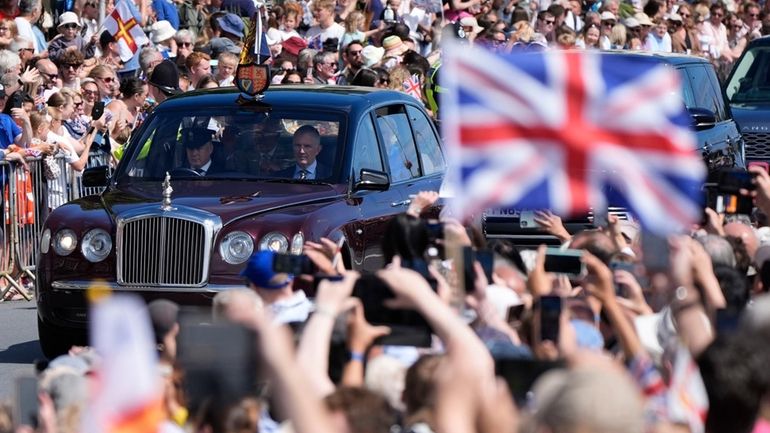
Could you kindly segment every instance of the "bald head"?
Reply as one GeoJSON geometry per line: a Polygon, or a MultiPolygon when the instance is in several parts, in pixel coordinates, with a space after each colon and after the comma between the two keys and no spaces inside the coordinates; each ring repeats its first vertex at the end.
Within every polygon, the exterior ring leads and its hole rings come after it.
{"type": "Polygon", "coordinates": [[[731,222],[723,226],[726,237],[727,236],[738,238],[742,240],[751,259],[755,257],[756,252],[759,245],[759,240],[753,228],[742,223],[738,222],[731,222]]]}

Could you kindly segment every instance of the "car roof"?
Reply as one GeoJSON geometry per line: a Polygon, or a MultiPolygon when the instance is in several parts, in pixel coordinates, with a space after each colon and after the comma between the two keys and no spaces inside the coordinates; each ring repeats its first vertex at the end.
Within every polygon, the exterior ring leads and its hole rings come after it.
{"type": "Polygon", "coordinates": [[[751,41],[750,42],[748,46],[752,47],[757,46],[770,46],[770,35],[766,35],[755,39],[751,41]]]}
{"type": "Polygon", "coordinates": [[[705,58],[679,53],[650,52],[634,51],[633,52],[622,50],[603,50],[602,53],[612,55],[627,57],[639,57],[654,58],[659,60],[662,62],[674,65],[678,65],[690,63],[709,63],[705,58]]]}
{"type": "MultiPolygon", "coordinates": [[[[369,87],[326,85],[303,85],[278,85],[270,87],[258,101],[263,104],[285,107],[311,107],[316,110],[325,108],[334,110],[349,112],[385,102],[417,102],[414,98],[403,93],[391,90],[369,87]]],[[[242,95],[236,87],[225,87],[192,91],[170,98],[157,108],[161,110],[206,106],[224,106],[236,104],[242,95]]]]}

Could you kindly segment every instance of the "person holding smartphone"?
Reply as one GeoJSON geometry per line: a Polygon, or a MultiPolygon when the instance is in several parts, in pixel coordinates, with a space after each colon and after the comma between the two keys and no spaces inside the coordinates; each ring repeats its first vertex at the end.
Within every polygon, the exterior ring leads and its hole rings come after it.
{"type": "Polygon", "coordinates": [[[274,272],[273,266],[275,255],[274,251],[257,251],[249,260],[241,275],[246,278],[247,285],[259,295],[267,309],[271,311],[276,323],[305,322],[309,316],[312,309],[312,304],[303,291],[299,290],[295,292],[293,288],[294,275],[274,272]]]}

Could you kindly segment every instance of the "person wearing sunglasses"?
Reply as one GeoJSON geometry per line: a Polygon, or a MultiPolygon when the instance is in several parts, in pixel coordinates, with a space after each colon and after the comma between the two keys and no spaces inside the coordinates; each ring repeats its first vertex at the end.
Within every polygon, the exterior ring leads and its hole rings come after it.
{"type": "Polygon", "coordinates": [[[701,34],[711,39],[712,43],[710,51],[711,56],[719,63],[729,64],[733,62],[734,57],[728,43],[727,36],[727,29],[722,21],[725,16],[725,7],[720,3],[715,3],[710,8],[710,16],[708,20],[703,23],[701,34]]]}
{"type": "Polygon", "coordinates": [[[85,58],[89,58],[94,57],[96,46],[93,40],[86,42],[80,34],[81,26],[78,16],[73,12],[65,12],[60,17],[60,21],[57,27],[59,34],[48,44],[49,58],[56,63],[66,50],[74,50],[82,52],[85,58]]]}
{"type": "Polygon", "coordinates": [[[762,26],[762,20],[760,16],[760,8],[758,4],[752,1],[749,1],[743,4],[742,11],[743,26],[740,32],[750,40],[757,38],[762,36],[761,32],[762,26]]]}
{"type": "Polygon", "coordinates": [[[72,50],[65,50],[58,58],[56,62],[62,81],[62,88],[80,89],[80,75],[82,71],[84,60],[84,55],[80,51],[72,50]]]}

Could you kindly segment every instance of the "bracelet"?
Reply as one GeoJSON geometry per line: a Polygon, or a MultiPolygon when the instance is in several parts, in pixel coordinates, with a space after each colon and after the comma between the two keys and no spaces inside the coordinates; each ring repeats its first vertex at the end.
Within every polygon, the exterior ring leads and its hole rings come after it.
{"type": "Polygon", "coordinates": [[[314,312],[314,314],[316,314],[334,319],[336,319],[336,313],[331,309],[323,307],[316,306],[314,312]]]}
{"type": "Polygon", "coordinates": [[[350,352],[350,361],[361,362],[363,363],[365,361],[365,357],[364,353],[358,352],[350,352]]]}

